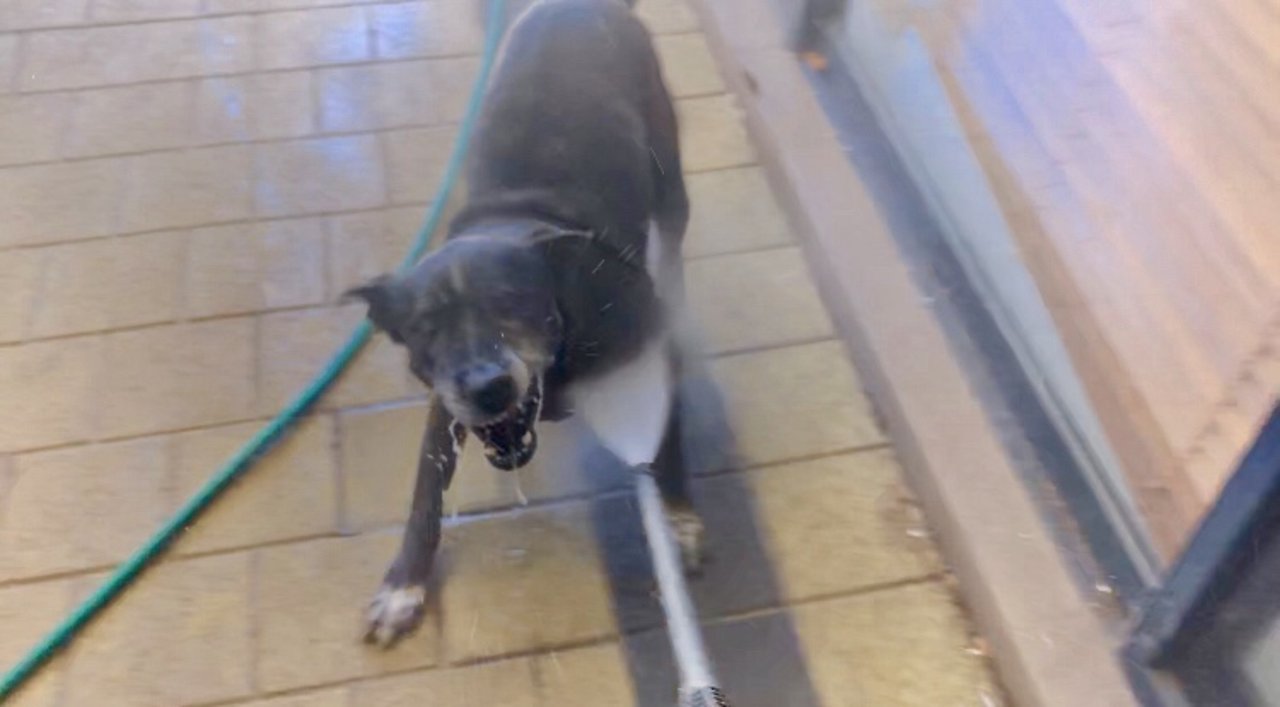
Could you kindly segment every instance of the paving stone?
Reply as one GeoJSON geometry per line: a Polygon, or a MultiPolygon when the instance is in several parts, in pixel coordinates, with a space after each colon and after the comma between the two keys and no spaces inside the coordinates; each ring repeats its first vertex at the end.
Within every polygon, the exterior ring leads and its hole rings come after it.
{"type": "Polygon", "coordinates": [[[18,58],[18,35],[14,33],[0,35],[0,94],[8,93],[14,89],[14,82],[18,58]]]}
{"type": "Polygon", "coordinates": [[[382,205],[386,199],[381,156],[375,135],[361,135],[345,137],[317,138],[259,145],[254,154],[256,189],[255,199],[257,212],[263,216],[284,216],[372,208],[382,205]]]}
{"type": "Polygon", "coordinates": [[[442,556],[443,597],[447,654],[455,662],[548,649],[616,634],[604,575],[596,554],[587,508],[584,503],[554,509],[537,509],[504,518],[465,522],[446,529],[446,548],[442,556]]]}
{"type": "Polygon", "coordinates": [[[369,529],[403,523],[408,514],[413,489],[414,475],[428,408],[422,403],[344,412],[339,417],[341,459],[339,463],[343,498],[343,528],[347,530],[369,529]]]}
{"type": "Polygon", "coordinates": [[[253,354],[254,328],[252,318],[237,318],[112,333],[105,337],[104,390],[98,403],[103,409],[98,425],[100,435],[106,438],[135,435],[217,424],[246,419],[252,416],[254,395],[253,354]]]}
{"type": "Polygon", "coordinates": [[[307,71],[287,71],[244,76],[218,77],[200,80],[196,87],[193,141],[197,144],[302,137],[316,132],[311,72],[307,71]]]}
{"type": "Polygon", "coordinates": [[[86,446],[22,455],[15,459],[6,512],[0,518],[0,579],[15,579],[105,566],[120,561],[159,526],[173,506],[169,475],[169,449],[164,438],[150,438],[116,443],[86,446]]]}
{"type": "Polygon", "coordinates": [[[798,606],[791,610],[813,682],[826,707],[842,707],[860,705],[984,705],[997,695],[982,659],[966,652],[969,641],[967,628],[951,597],[937,585],[927,584],[798,606]]]}
{"type": "Polygon", "coordinates": [[[478,61],[472,57],[384,63],[326,69],[317,74],[322,130],[331,132],[352,131],[438,124],[461,120],[469,93],[471,80],[478,68],[478,61]]]}
{"type": "MultiPolygon", "coordinates": [[[[333,450],[335,442],[333,421],[328,415],[306,418],[285,440],[267,454],[186,531],[174,549],[180,553],[192,553],[235,548],[319,535],[335,531],[337,512],[337,477],[333,450]]],[[[174,481],[179,500],[188,498],[224,463],[259,430],[260,422],[199,430],[178,435],[173,439],[174,481]]]]}
{"type": "Polygon", "coordinates": [[[0,452],[32,449],[88,439],[92,437],[101,406],[99,392],[103,370],[103,340],[96,336],[0,347],[0,400],[24,402],[0,406],[0,452]]]}
{"type": "Polygon", "coordinates": [[[840,342],[831,341],[723,358],[712,363],[714,375],[724,396],[742,461],[748,464],[760,464],[841,451],[885,442],[840,342]]]}
{"type": "Polygon", "coordinates": [[[452,56],[478,54],[483,46],[483,29],[479,23],[475,4],[467,0],[429,0],[425,2],[415,2],[378,5],[370,8],[371,20],[376,38],[377,57],[400,59],[404,58],[452,56]]]}
{"type": "MultiPolygon", "coordinates": [[[[345,512],[344,527],[351,531],[403,523],[408,514],[426,416],[426,404],[413,404],[345,412],[341,414],[342,483],[345,512]]],[[[526,500],[538,501],[582,494],[618,484],[618,478],[583,464],[581,430],[567,424],[542,424],[539,434],[539,450],[532,463],[517,472],[504,472],[491,467],[476,444],[467,445],[452,484],[445,497],[445,510],[448,515],[519,506],[522,492],[526,500]]]]}
{"type": "Polygon", "coordinates": [[[681,152],[684,169],[688,172],[694,172],[742,166],[755,163],[756,156],[745,129],[741,112],[730,95],[709,96],[676,100],[676,111],[680,126],[681,152]]]}
{"type": "Polygon", "coordinates": [[[534,659],[538,683],[539,704],[545,707],[592,707],[596,705],[609,705],[615,707],[637,706],[630,675],[620,645],[612,644],[562,651],[552,651],[538,656],[534,659]]]}
{"type": "MultiPolygon", "coordinates": [[[[6,137],[0,143],[0,166],[6,165],[55,160],[59,153],[59,143],[66,127],[70,98],[68,94],[50,93],[0,97],[0,134],[6,137]]],[[[0,72],[6,71],[6,60],[3,54],[4,39],[0,39],[0,72]]],[[[0,84],[6,82],[8,78],[0,78],[0,84]]],[[[5,92],[0,87],[0,94],[5,92]]]]}
{"type": "Polygon", "coordinates": [[[652,33],[659,35],[669,33],[689,32],[697,29],[699,25],[696,14],[685,0],[644,0],[637,3],[634,11],[649,28],[652,33]]]}
{"type": "Polygon", "coordinates": [[[351,707],[350,689],[343,687],[332,689],[325,689],[317,691],[264,699],[245,703],[246,707],[351,707]]]}
{"type": "Polygon", "coordinates": [[[381,0],[206,0],[206,12],[213,14],[248,12],[258,12],[293,9],[313,8],[337,5],[345,5],[383,1],[381,0]]]}
{"type": "MultiPolygon", "coordinates": [[[[755,616],[702,625],[704,638],[723,688],[734,707],[818,707],[829,703],[819,699],[809,677],[805,660],[796,635],[796,630],[785,611],[773,611],[755,616]]],[[[626,641],[627,657],[631,673],[637,687],[637,703],[641,705],[672,705],[678,680],[667,634],[659,629],[628,637],[626,641]]]]}
{"type": "Polygon", "coordinates": [[[24,91],[98,86],[243,72],[249,70],[251,57],[250,18],[243,16],[77,28],[34,32],[26,37],[25,59],[19,85],[24,91]]]}
{"type": "Polygon", "coordinates": [[[798,248],[781,249],[697,259],[686,264],[686,278],[691,309],[710,353],[720,353],[815,340],[834,336],[834,327],[813,284],[804,259],[798,248]]]}
{"type": "Polygon", "coordinates": [[[69,125],[63,154],[68,157],[84,157],[181,147],[187,143],[193,118],[193,87],[189,82],[163,82],[80,91],[72,94],[69,125]]]}
{"type": "Polygon", "coordinates": [[[531,662],[527,657],[487,664],[454,669],[420,672],[359,683],[352,688],[352,707],[451,707],[467,705],[501,705],[505,707],[533,707],[538,704],[535,696],[536,688],[531,662]]]}
{"type": "Polygon", "coordinates": [[[378,276],[395,270],[407,255],[426,211],[418,205],[334,216],[327,219],[329,263],[329,279],[328,296],[331,301],[337,301],[343,293],[378,276]]]}
{"type": "MultiPolygon", "coordinates": [[[[332,307],[270,313],[260,317],[257,412],[263,416],[275,414],[308,384],[347,339],[364,316],[363,308],[354,305],[341,308],[332,307]]],[[[376,336],[320,403],[327,409],[423,396],[423,386],[410,378],[405,352],[384,336],[376,336]]]]}
{"type": "Polygon", "coordinates": [[[761,168],[747,167],[692,174],[685,178],[691,204],[691,216],[683,251],[686,257],[707,256],[784,245],[791,243],[790,229],[761,168]]]}
{"type": "Polygon", "coordinates": [[[672,96],[678,98],[719,93],[724,93],[725,87],[719,69],[703,34],[678,34],[674,35],[660,35],[655,37],[654,44],[659,56],[668,89],[672,96]]]}
{"type": "MultiPolygon", "coordinates": [[[[71,608],[72,592],[72,580],[59,579],[37,583],[0,587],[0,624],[6,628],[0,635],[0,665],[13,666],[40,639],[44,637],[71,608]]],[[[64,686],[67,660],[66,656],[59,656],[49,663],[6,703],[10,707],[53,707],[58,704],[60,695],[64,686]]]]}
{"type": "Polygon", "coordinates": [[[43,258],[39,251],[25,249],[0,251],[0,290],[5,292],[6,296],[0,299],[0,343],[15,342],[25,337],[40,281],[40,274],[43,258]]]}
{"type": "Polygon", "coordinates": [[[89,14],[92,22],[127,22],[145,20],[167,19],[198,16],[202,0],[93,0],[89,14]]]}
{"type": "MultiPolygon", "coordinates": [[[[72,647],[66,705],[130,705],[158,707],[225,700],[245,696],[251,692],[250,586],[249,555],[235,554],[163,563],[143,576],[123,600],[112,604],[72,647]]],[[[102,575],[82,579],[78,588],[82,598],[103,580],[102,575]]]]}
{"type": "Polygon", "coordinates": [[[155,153],[128,158],[128,189],[121,209],[120,228],[126,232],[201,225],[214,222],[244,219],[250,217],[253,191],[251,153],[247,146],[227,146],[155,153]]]}
{"type": "Polygon", "coordinates": [[[283,690],[434,665],[437,661],[438,613],[433,607],[419,632],[401,642],[394,650],[384,651],[361,643],[363,612],[399,546],[399,533],[377,533],[344,538],[316,540],[261,549],[256,552],[257,589],[254,624],[257,628],[256,662],[259,685],[265,690],[283,690]]]}
{"type": "Polygon", "coordinates": [[[46,0],[9,0],[0,7],[0,31],[5,31],[83,23],[87,15],[86,10],[89,0],[64,0],[57,2],[46,0]]]}
{"type": "Polygon", "coordinates": [[[299,219],[263,222],[249,225],[218,226],[191,231],[185,262],[186,316],[203,317],[245,313],[262,310],[322,304],[326,301],[325,254],[326,233],[321,219],[299,219]]]}
{"type": "Polygon", "coordinates": [[[31,315],[28,334],[33,337],[45,337],[171,321],[177,317],[185,234],[163,232],[54,246],[40,251],[43,262],[41,291],[31,315]]]}
{"type": "Polygon", "coordinates": [[[918,507],[900,480],[901,471],[890,451],[876,451],[825,458],[754,471],[748,475],[765,541],[787,603],[879,585],[916,579],[944,570],[928,538],[926,527],[918,507]]]}
{"type": "Polygon", "coordinates": [[[43,244],[108,235],[118,232],[120,205],[126,194],[127,180],[121,178],[129,168],[128,158],[106,159],[16,167],[0,170],[0,246],[43,244]],[[75,204],[77,208],[67,208],[67,204],[75,204]]]}
{"type": "MultiPolygon", "coordinates": [[[[710,618],[744,614],[782,605],[782,597],[750,488],[740,475],[725,475],[711,479],[695,480],[692,491],[695,504],[706,528],[704,545],[709,557],[700,574],[689,581],[689,590],[701,617],[710,618]]],[[[615,614],[620,625],[626,633],[660,628],[665,623],[654,586],[653,571],[637,503],[632,496],[600,500],[593,506],[596,531],[611,583],[615,614]]]]}
{"type": "Polygon", "coordinates": [[[445,501],[446,512],[461,513],[516,507],[526,501],[536,501],[562,498],[624,487],[629,483],[625,470],[616,463],[598,463],[599,454],[608,454],[599,450],[587,430],[575,418],[557,423],[543,423],[539,428],[538,450],[534,459],[525,467],[515,472],[505,472],[493,468],[485,458],[479,444],[466,445],[453,485],[445,501]]]}
{"type": "Polygon", "coordinates": [[[271,70],[363,61],[371,57],[368,28],[363,10],[358,7],[335,7],[292,12],[269,13],[257,15],[253,18],[258,68],[271,70]]]}
{"type": "Polygon", "coordinates": [[[383,135],[387,164],[388,183],[392,203],[420,202],[432,199],[439,187],[449,155],[452,149],[457,129],[450,126],[393,131],[383,135]]]}

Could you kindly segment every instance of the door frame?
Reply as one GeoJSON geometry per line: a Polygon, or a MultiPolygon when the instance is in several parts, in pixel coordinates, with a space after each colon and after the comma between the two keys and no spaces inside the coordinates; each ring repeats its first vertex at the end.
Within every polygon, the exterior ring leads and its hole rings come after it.
{"type": "Polygon", "coordinates": [[[1233,660],[1271,618],[1280,614],[1280,594],[1267,578],[1274,578],[1280,567],[1280,404],[1276,405],[1251,447],[1160,586],[1140,602],[1124,655],[1128,660],[1177,677],[1189,694],[1213,694],[1216,702],[1226,704],[1249,704],[1250,687],[1233,660]]]}

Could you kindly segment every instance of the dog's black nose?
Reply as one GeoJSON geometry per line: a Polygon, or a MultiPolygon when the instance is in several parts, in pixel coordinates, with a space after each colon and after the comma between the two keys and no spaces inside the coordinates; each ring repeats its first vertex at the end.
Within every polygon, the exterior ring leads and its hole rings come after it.
{"type": "Polygon", "coordinates": [[[467,386],[469,399],[481,412],[487,415],[497,415],[509,409],[516,402],[517,392],[514,378],[504,371],[492,371],[471,376],[467,386]]]}

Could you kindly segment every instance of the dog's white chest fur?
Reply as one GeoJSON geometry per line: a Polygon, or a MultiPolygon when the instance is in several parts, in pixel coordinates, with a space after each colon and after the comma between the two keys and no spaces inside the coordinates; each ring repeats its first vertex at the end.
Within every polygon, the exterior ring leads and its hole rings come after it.
{"type": "MultiPolygon", "coordinates": [[[[670,367],[667,334],[665,329],[647,343],[642,353],[625,364],[607,373],[575,386],[571,392],[576,412],[592,430],[602,444],[627,464],[634,466],[653,463],[663,439],[672,400],[673,382],[670,367]]],[[[646,268],[661,288],[658,265],[661,261],[660,240],[651,227],[647,241],[646,268]]]]}

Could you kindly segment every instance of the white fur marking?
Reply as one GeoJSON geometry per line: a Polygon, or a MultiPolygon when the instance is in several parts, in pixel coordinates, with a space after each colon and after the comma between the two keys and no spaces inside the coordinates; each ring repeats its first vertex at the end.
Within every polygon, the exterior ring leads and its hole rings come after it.
{"type": "Polygon", "coordinates": [[[411,631],[415,627],[421,607],[425,604],[426,593],[425,588],[420,586],[408,586],[395,588],[384,586],[378,591],[370,605],[367,616],[373,639],[378,645],[389,646],[397,638],[411,631]]]}
{"type": "Polygon", "coordinates": [[[612,371],[575,386],[572,392],[575,409],[604,446],[626,463],[633,466],[653,463],[664,436],[671,403],[672,383],[664,336],[649,342],[637,357],[612,371]]]}

